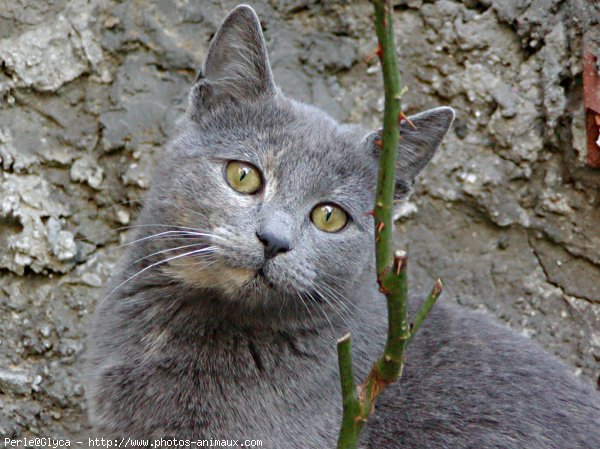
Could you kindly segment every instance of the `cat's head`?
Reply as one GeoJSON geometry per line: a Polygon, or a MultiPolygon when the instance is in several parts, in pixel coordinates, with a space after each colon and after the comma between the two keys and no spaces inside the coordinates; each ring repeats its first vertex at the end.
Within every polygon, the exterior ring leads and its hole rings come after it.
{"type": "MultiPolygon", "coordinates": [[[[191,91],[188,112],[179,124],[177,133],[166,153],[148,198],[142,220],[148,226],[145,236],[161,234],[146,240],[146,252],[156,253],[151,259],[162,275],[190,289],[201,288],[219,293],[225,301],[238,303],[241,311],[250,306],[303,309],[305,301],[339,302],[365,270],[371,271],[373,256],[373,219],[369,212],[373,207],[378,167],[378,132],[367,132],[359,126],[340,124],[319,109],[286,98],[274,83],[260,24],[254,11],[248,6],[239,6],[228,15],[212,41],[204,65],[191,91]],[[195,229],[207,235],[194,236],[195,229]]],[[[439,108],[411,117],[416,129],[405,122],[401,122],[397,177],[397,200],[404,200],[408,196],[415,177],[430,160],[451,124],[454,114],[450,108],[439,108]]]]}

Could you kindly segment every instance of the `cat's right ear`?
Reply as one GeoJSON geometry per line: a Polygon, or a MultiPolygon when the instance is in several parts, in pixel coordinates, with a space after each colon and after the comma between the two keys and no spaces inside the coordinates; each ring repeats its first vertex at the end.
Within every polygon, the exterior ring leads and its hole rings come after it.
{"type": "MultiPolygon", "coordinates": [[[[408,121],[403,119],[399,125],[399,137],[395,186],[395,203],[399,204],[410,195],[415,178],[431,160],[453,122],[455,114],[453,109],[449,107],[438,107],[409,117],[408,121]]],[[[366,135],[365,139],[369,152],[379,160],[381,139],[381,130],[366,135]]]]}
{"type": "Polygon", "coordinates": [[[239,5],[228,14],[211,42],[203,67],[198,76],[190,94],[190,106],[192,115],[201,114],[206,110],[221,102],[230,100],[243,101],[250,101],[264,95],[274,95],[276,90],[269,62],[264,38],[259,20],[255,12],[249,5],[239,5]]]}

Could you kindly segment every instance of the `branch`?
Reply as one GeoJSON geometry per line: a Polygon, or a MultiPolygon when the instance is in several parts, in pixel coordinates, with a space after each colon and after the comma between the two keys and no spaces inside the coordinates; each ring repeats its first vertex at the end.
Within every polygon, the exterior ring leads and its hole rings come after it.
{"type": "Polygon", "coordinates": [[[440,295],[442,291],[443,287],[442,283],[439,278],[434,285],[430,293],[415,316],[413,324],[411,328],[411,336],[409,339],[409,344],[412,338],[418,331],[422,323],[427,316],[440,295]]]}
{"type": "Polygon", "coordinates": [[[416,315],[412,330],[408,320],[407,269],[408,260],[406,254],[400,251],[393,252],[393,197],[395,185],[397,151],[399,137],[398,124],[400,119],[407,119],[401,111],[401,99],[404,92],[401,88],[393,29],[391,0],[372,0],[375,10],[375,26],[379,43],[376,53],[380,58],[383,74],[385,96],[384,123],[381,140],[376,143],[381,147],[376,199],[373,213],[375,221],[375,243],[377,279],[380,291],[386,296],[388,317],[388,334],[383,354],[377,359],[367,377],[358,387],[354,385],[350,333],[338,340],[338,360],[343,400],[343,416],[336,449],[356,449],[360,434],[374,408],[377,397],[391,383],[399,379],[402,373],[406,348],[428,314],[441,292],[442,284],[438,281],[416,315]]]}
{"type": "Polygon", "coordinates": [[[380,288],[382,282],[381,278],[392,262],[392,234],[393,198],[396,175],[396,166],[398,139],[398,119],[401,109],[401,102],[400,77],[394,37],[391,2],[387,0],[373,0],[375,11],[375,26],[379,44],[377,53],[380,58],[383,73],[385,97],[384,116],[384,124],[382,134],[382,148],[380,156],[376,201],[374,210],[376,234],[376,267],[380,288]]]}
{"type": "Polygon", "coordinates": [[[338,448],[347,448],[356,447],[352,444],[357,441],[362,426],[359,427],[355,425],[356,418],[361,416],[361,405],[358,399],[353,375],[350,333],[338,340],[337,346],[338,352],[338,362],[340,369],[340,376],[342,392],[343,406],[342,428],[344,431],[339,433],[338,448]]]}

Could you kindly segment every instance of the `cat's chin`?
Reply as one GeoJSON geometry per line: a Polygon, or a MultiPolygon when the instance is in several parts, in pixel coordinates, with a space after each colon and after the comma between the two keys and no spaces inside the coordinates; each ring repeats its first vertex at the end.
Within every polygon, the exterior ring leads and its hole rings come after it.
{"type": "Polygon", "coordinates": [[[254,276],[247,281],[242,288],[259,292],[267,289],[277,291],[278,289],[274,284],[268,277],[262,269],[257,270],[254,275],[254,276]]]}

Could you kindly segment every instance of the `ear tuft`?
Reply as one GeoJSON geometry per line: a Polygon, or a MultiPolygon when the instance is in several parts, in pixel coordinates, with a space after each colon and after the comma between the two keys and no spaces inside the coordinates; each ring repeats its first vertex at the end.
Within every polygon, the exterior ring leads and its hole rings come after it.
{"type": "Polygon", "coordinates": [[[239,5],[230,12],[211,41],[203,67],[197,78],[191,94],[191,102],[198,112],[226,99],[241,100],[253,100],[264,94],[274,94],[276,90],[267,54],[266,45],[259,20],[254,10],[249,5],[239,5]]]}

